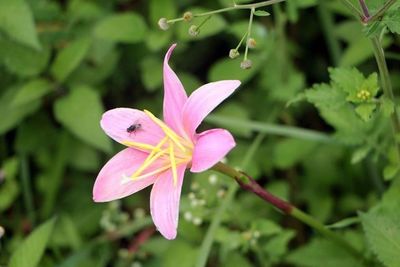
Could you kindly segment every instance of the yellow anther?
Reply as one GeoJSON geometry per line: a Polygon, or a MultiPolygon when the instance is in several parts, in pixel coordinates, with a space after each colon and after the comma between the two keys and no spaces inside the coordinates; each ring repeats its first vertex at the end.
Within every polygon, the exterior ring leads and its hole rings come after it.
{"type": "Polygon", "coordinates": [[[172,172],[173,178],[174,186],[176,186],[178,177],[177,176],[177,169],[175,157],[174,152],[173,146],[172,142],[170,142],[169,147],[169,153],[171,165],[172,172]]]}
{"type": "Polygon", "coordinates": [[[184,151],[186,151],[185,147],[182,145],[179,139],[181,138],[163,122],[157,118],[150,112],[146,110],[143,111],[149,116],[150,120],[151,119],[157,124],[172,141],[174,141],[175,144],[184,151]]]}

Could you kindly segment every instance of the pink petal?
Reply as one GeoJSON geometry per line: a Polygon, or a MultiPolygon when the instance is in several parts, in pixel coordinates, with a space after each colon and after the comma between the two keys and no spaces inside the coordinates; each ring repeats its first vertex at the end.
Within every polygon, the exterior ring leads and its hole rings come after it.
{"type": "Polygon", "coordinates": [[[137,168],[143,163],[148,154],[131,148],[126,148],[109,160],[101,170],[96,179],[93,190],[93,198],[95,202],[105,202],[125,197],[134,193],[154,183],[157,177],[155,176],[134,181],[126,181],[126,177],[132,175],[137,168]]]}
{"type": "Polygon", "coordinates": [[[221,129],[213,129],[203,132],[197,136],[197,142],[193,152],[191,172],[201,172],[205,170],[210,168],[220,161],[236,144],[231,134],[227,130],[221,129]]]}
{"type": "Polygon", "coordinates": [[[150,206],[151,214],[155,225],[163,236],[168,239],[173,239],[176,237],[178,224],[179,208],[180,197],[184,173],[187,165],[181,165],[177,167],[178,180],[175,186],[174,183],[171,170],[164,172],[159,176],[152,189],[150,199],[151,199],[150,206]]]}
{"type": "Polygon", "coordinates": [[[195,133],[195,131],[205,117],[216,107],[225,99],[233,93],[236,88],[240,85],[240,81],[234,80],[227,80],[225,81],[220,81],[206,84],[202,86],[192,93],[188,99],[183,109],[183,120],[185,127],[186,132],[191,136],[195,133]]]}
{"type": "Polygon", "coordinates": [[[154,145],[158,144],[159,142],[165,135],[159,126],[152,121],[145,113],[139,110],[127,108],[115,108],[104,113],[100,123],[102,128],[106,133],[108,135],[119,143],[123,143],[125,141],[132,141],[154,145]],[[135,131],[129,132],[128,128],[133,125],[141,125],[135,131]]]}
{"type": "Polygon", "coordinates": [[[164,63],[163,73],[164,85],[164,95],[163,114],[164,120],[171,128],[177,132],[182,132],[182,120],[181,122],[182,114],[182,110],[185,103],[187,99],[186,93],[182,84],[177,76],[168,64],[169,59],[173,51],[177,44],[173,44],[169,49],[165,56],[164,63]]]}

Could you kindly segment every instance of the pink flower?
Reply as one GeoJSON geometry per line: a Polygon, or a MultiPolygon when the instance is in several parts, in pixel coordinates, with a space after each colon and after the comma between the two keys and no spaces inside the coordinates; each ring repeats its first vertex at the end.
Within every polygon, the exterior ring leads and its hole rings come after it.
{"type": "Polygon", "coordinates": [[[172,45],[165,56],[163,73],[164,83],[164,105],[163,109],[164,121],[160,120],[147,110],[142,111],[128,108],[117,108],[104,113],[101,122],[101,126],[108,136],[127,147],[112,158],[101,170],[96,179],[93,190],[93,199],[97,202],[104,202],[122,198],[130,195],[148,186],[153,184],[150,199],[150,207],[153,220],[157,228],[165,238],[172,239],[176,238],[179,212],[179,203],[184,173],[188,167],[192,173],[201,172],[210,168],[218,162],[236,145],[232,135],[225,129],[213,129],[197,134],[196,129],[207,115],[226,98],[231,95],[240,84],[237,80],[218,81],[201,86],[188,97],[180,81],[168,64],[169,57],[176,45],[172,45]]]}

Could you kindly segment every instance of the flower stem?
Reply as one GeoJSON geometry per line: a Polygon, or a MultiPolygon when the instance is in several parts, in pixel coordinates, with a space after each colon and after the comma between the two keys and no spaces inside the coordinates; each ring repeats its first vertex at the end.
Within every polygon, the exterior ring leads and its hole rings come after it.
{"type": "Polygon", "coordinates": [[[271,204],[282,212],[299,220],[311,227],[327,238],[341,247],[345,249],[353,256],[357,258],[362,259],[362,254],[349,243],[344,239],[326,227],[321,223],[309,215],[298,209],[290,203],[283,200],[267,191],[260,185],[251,177],[245,173],[237,170],[225,164],[220,162],[215,165],[213,169],[222,173],[235,179],[238,184],[244,189],[255,194],[265,201],[271,204]]]}
{"type": "Polygon", "coordinates": [[[247,33],[246,45],[245,49],[244,60],[248,60],[247,59],[249,44],[249,40],[251,36],[251,30],[253,21],[253,17],[255,10],[255,8],[251,8],[249,21],[247,33]]]}
{"type": "MultiPolygon", "coordinates": [[[[281,2],[286,1],[284,0],[268,0],[270,1],[265,1],[257,3],[251,4],[245,4],[241,5],[235,4],[233,6],[215,10],[197,14],[193,14],[193,17],[198,17],[207,16],[220,13],[241,9],[254,9],[271,5],[281,2]]],[[[168,20],[168,23],[173,23],[185,20],[182,16],[181,18],[179,18],[168,20]]]]}
{"type": "MultiPolygon", "coordinates": [[[[394,103],[394,110],[390,117],[391,119],[392,131],[395,144],[397,148],[397,154],[400,161],[400,143],[396,141],[396,136],[400,134],[400,123],[397,108],[395,103],[395,99],[389,73],[385,57],[383,48],[380,40],[378,36],[374,36],[370,38],[373,48],[373,50],[378,67],[380,73],[382,89],[383,89],[384,95],[394,103]]],[[[368,8],[364,0],[358,0],[361,6],[367,21],[370,21],[370,17],[369,13],[368,8]]],[[[377,12],[382,16],[387,9],[396,1],[389,1],[377,12]],[[384,12],[381,12],[382,9],[384,12]]]]}

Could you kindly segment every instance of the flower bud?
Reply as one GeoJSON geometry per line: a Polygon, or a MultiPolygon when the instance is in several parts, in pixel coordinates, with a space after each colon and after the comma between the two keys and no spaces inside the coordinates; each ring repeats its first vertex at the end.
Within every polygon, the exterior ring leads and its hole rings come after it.
{"type": "Polygon", "coordinates": [[[170,26],[166,18],[160,18],[158,22],[158,24],[160,28],[161,29],[165,31],[169,29],[170,26]]]}
{"type": "Polygon", "coordinates": [[[241,54],[237,51],[239,50],[233,49],[232,48],[229,52],[229,56],[232,60],[233,59],[239,56],[241,54]]]}
{"type": "Polygon", "coordinates": [[[248,47],[251,48],[255,48],[257,44],[256,40],[253,38],[249,38],[247,42],[248,47]]]}
{"type": "Polygon", "coordinates": [[[200,33],[200,29],[195,25],[191,25],[188,32],[190,33],[188,34],[192,36],[195,37],[200,33]]]}
{"type": "Polygon", "coordinates": [[[188,11],[184,13],[183,16],[184,21],[189,22],[193,19],[193,13],[189,11],[188,11]]]}
{"type": "Polygon", "coordinates": [[[243,60],[240,65],[241,68],[244,69],[250,69],[252,66],[252,61],[247,59],[248,60],[243,60]]]}

